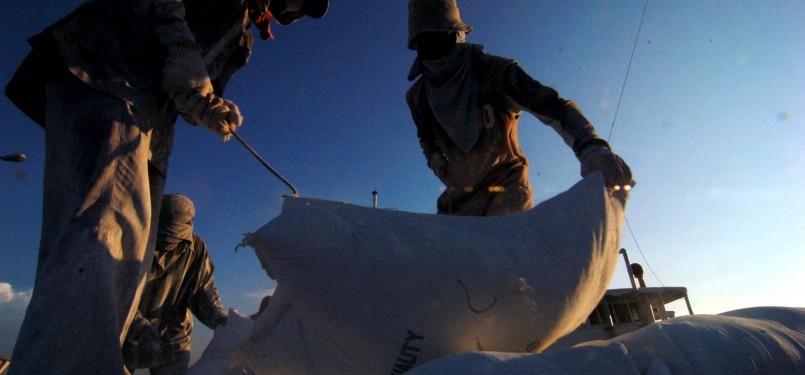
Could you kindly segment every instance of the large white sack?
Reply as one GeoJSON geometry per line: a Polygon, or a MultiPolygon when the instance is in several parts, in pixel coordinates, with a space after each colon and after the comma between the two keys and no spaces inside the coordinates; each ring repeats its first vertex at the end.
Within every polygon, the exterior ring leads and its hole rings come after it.
{"type": "Polygon", "coordinates": [[[608,340],[585,343],[569,348],[538,354],[514,354],[481,352],[460,354],[437,359],[410,371],[406,375],[586,375],[590,374],[609,375],[805,375],[805,308],[759,307],[716,315],[703,315],[685,316],[652,324],[637,331],[608,340]]]}
{"type": "Polygon", "coordinates": [[[235,309],[230,309],[227,321],[224,326],[219,326],[214,332],[213,338],[204,351],[198,361],[193,364],[188,371],[188,375],[236,375],[251,374],[241,365],[229,367],[229,364],[236,352],[239,345],[249,339],[254,322],[251,318],[235,309]]]}
{"type": "Polygon", "coordinates": [[[280,216],[246,238],[269,274],[279,283],[267,310],[258,318],[250,341],[242,347],[242,356],[256,374],[399,374],[423,362],[446,355],[478,350],[529,352],[542,350],[563,335],[578,327],[602,297],[616,267],[626,192],[606,190],[602,176],[597,172],[559,195],[522,214],[505,217],[463,217],[408,213],[311,199],[287,198],[280,216]]]}

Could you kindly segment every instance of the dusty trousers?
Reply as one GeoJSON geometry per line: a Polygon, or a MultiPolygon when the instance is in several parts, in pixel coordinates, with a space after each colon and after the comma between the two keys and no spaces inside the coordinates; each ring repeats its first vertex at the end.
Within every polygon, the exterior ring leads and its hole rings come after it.
{"type": "Polygon", "coordinates": [[[94,89],[76,79],[68,79],[47,85],[45,113],[46,156],[42,232],[33,294],[14,349],[9,374],[126,374],[120,348],[137,305],[154,252],[156,220],[165,182],[164,176],[149,166],[149,137],[147,121],[137,114],[128,103],[94,89]]]}

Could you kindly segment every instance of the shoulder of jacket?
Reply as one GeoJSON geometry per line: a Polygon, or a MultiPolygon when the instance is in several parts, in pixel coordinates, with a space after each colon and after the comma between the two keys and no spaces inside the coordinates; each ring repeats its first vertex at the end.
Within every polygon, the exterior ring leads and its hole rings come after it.
{"type": "Polygon", "coordinates": [[[491,66],[495,68],[504,69],[511,64],[517,64],[517,60],[492,54],[487,52],[480,47],[473,55],[476,61],[481,62],[482,64],[491,66]]]}
{"type": "Polygon", "coordinates": [[[495,55],[489,54],[482,50],[474,55],[475,60],[478,64],[476,70],[477,74],[481,77],[481,91],[484,93],[494,93],[503,91],[503,83],[506,70],[512,65],[518,64],[516,60],[495,55]]]}

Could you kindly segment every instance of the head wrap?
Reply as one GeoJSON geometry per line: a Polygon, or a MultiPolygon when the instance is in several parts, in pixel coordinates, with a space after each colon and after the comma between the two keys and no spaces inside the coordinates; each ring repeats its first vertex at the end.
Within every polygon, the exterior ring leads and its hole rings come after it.
{"type": "Polygon", "coordinates": [[[408,23],[408,49],[415,49],[415,40],[417,35],[424,32],[437,31],[449,32],[454,31],[468,33],[472,31],[472,27],[462,21],[460,15],[456,2],[456,0],[411,0],[408,5],[409,14],[408,23]]]}
{"type": "Polygon", "coordinates": [[[195,210],[193,202],[185,196],[178,194],[168,194],[163,197],[159,218],[158,236],[159,242],[176,243],[183,241],[193,242],[193,225],[192,220],[195,214],[195,210]]]}

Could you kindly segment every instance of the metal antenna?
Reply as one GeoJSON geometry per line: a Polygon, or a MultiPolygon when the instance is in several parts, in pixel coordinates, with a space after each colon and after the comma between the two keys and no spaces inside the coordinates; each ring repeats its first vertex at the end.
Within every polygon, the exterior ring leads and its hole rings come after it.
{"type": "Polygon", "coordinates": [[[235,132],[230,132],[252,155],[265,167],[281,181],[287,186],[289,187],[292,192],[291,196],[297,197],[299,196],[298,191],[293,185],[293,184],[281,175],[272,167],[251,147],[235,132]]]}
{"type": "MultiPolygon", "coordinates": [[[[608,142],[611,139],[614,129],[625,90],[634,57],[642,28],[649,0],[645,0],[638,28],[631,53],[630,59],[627,68],[620,94],[616,109],[610,129],[607,139],[608,142]]],[[[640,253],[644,260],[646,265],[654,276],[659,282],[660,284],[664,286],[663,282],[659,278],[650,265],[645,255],[639,245],[630,225],[627,217],[624,217],[626,225],[640,253]]]]}
{"type": "Polygon", "coordinates": [[[631,67],[634,57],[636,49],[643,23],[648,3],[648,0],[645,0],[643,9],[640,21],[634,43],[624,80],[615,113],[607,140],[608,141],[611,139],[614,128],[616,122],[628,79],[631,67]]]}

